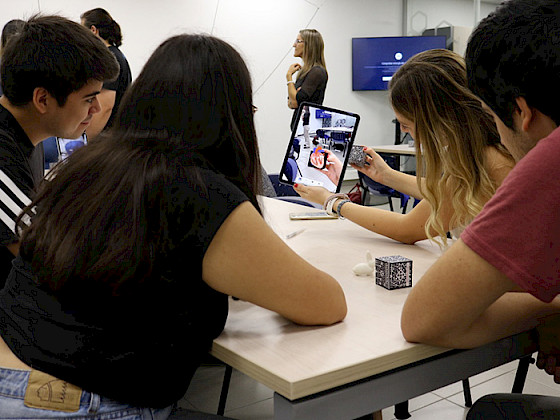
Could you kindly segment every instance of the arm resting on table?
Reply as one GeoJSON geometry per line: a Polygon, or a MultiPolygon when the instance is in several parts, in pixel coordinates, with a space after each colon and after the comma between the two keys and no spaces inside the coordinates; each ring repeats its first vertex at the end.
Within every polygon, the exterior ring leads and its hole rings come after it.
{"type": "Polygon", "coordinates": [[[546,317],[560,312],[560,302],[558,298],[549,303],[545,303],[527,293],[509,293],[520,291],[519,287],[498,270],[469,248],[462,240],[458,240],[452,247],[443,254],[412,289],[404,305],[401,321],[404,338],[412,342],[418,342],[445,347],[466,348],[476,347],[535,327],[546,317]]]}
{"type": "Polygon", "coordinates": [[[216,290],[274,311],[297,323],[307,325],[329,325],[342,320],[346,315],[347,308],[344,293],[336,280],[326,273],[315,268],[289,248],[272,230],[265,222],[263,218],[248,201],[239,205],[226,219],[214,237],[203,259],[203,278],[206,283],[216,290]]]}

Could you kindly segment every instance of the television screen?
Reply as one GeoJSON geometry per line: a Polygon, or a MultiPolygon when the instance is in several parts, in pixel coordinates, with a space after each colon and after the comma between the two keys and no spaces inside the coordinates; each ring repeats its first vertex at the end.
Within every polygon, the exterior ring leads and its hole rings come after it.
{"type": "Polygon", "coordinates": [[[353,90],[386,90],[389,82],[394,74],[409,58],[418,53],[427,50],[439,48],[446,48],[446,36],[412,36],[410,37],[392,37],[358,38],[352,38],[352,58],[353,90]]]}

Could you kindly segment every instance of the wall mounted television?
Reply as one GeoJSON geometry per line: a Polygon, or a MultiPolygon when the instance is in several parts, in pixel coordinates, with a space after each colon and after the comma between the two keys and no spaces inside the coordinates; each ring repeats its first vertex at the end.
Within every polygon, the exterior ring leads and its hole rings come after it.
{"type": "Polygon", "coordinates": [[[393,75],[409,58],[418,53],[427,50],[439,48],[446,48],[446,36],[407,36],[405,37],[385,37],[363,38],[352,38],[352,86],[354,91],[369,90],[387,90],[389,82],[393,75]]]}

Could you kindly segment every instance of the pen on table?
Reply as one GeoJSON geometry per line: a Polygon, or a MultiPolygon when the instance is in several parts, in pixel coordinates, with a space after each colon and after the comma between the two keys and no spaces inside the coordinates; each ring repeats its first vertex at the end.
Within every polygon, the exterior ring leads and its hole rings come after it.
{"type": "Polygon", "coordinates": [[[290,233],[286,235],[286,239],[289,239],[294,237],[300,234],[304,231],[305,231],[305,228],[303,228],[296,231],[290,233]]]}

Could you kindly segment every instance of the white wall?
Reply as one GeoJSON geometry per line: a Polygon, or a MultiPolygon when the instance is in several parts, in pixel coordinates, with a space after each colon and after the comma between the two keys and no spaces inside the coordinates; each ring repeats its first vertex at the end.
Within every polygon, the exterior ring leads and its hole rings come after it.
{"type": "MultiPolygon", "coordinates": [[[[82,0],[78,1],[58,0],[2,0],[1,27],[12,18],[26,18],[36,12],[61,14],[78,22],[81,13],[95,7],[105,7],[121,26],[124,38],[121,49],[128,58],[134,78],[140,71],[147,58],[162,41],[171,35],[183,32],[199,32],[210,33],[226,40],[238,49],[245,59],[252,74],[255,104],[259,109],[255,117],[263,164],[268,172],[278,172],[289,137],[289,124],[292,112],[286,105],[287,90],[285,80],[286,70],[294,61],[292,43],[301,28],[315,28],[321,32],[325,41],[325,52],[329,77],[325,100],[325,105],[358,113],[362,117],[355,143],[368,145],[393,143],[394,136],[393,114],[389,105],[386,92],[353,92],[351,85],[351,37],[402,36],[403,2],[396,0],[202,0],[82,0]]],[[[474,12],[472,0],[408,0],[408,17],[412,16],[413,10],[422,9],[428,16],[428,23],[434,27],[443,19],[455,25],[473,26],[474,12]]],[[[483,5],[480,15],[484,16],[496,5],[483,5]]]]}

